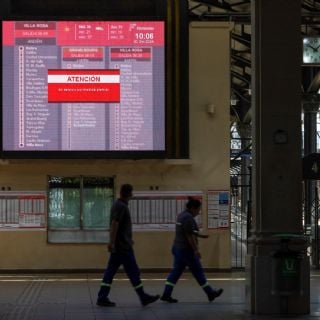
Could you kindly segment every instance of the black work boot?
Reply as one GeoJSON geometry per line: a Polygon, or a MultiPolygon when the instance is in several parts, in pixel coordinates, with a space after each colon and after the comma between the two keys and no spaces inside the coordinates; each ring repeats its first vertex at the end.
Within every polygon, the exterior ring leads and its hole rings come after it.
{"type": "Polygon", "coordinates": [[[154,302],[158,300],[161,297],[158,295],[153,295],[145,294],[141,297],[140,297],[142,305],[145,306],[154,302]]]}
{"type": "Polygon", "coordinates": [[[214,299],[218,297],[223,293],[223,289],[221,288],[218,289],[211,292],[207,293],[208,299],[210,302],[214,300],[214,299]]]}
{"type": "Polygon", "coordinates": [[[116,303],[115,303],[111,301],[110,301],[108,297],[104,297],[106,298],[101,299],[103,298],[98,298],[96,304],[99,306],[108,307],[112,307],[116,306],[116,303]]]}
{"type": "Polygon", "coordinates": [[[140,299],[142,305],[145,306],[158,300],[161,297],[158,295],[150,295],[144,292],[144,290],[142,284],[139,284],[135,289],[140,299]]]}
{"type": "Polygon", "coordinates": [[[170,303],[177,303],[178,301],[177,299],[170,297],[172,296],[165,295],[163,294],[160,299],[160,300],[170,303]]]}

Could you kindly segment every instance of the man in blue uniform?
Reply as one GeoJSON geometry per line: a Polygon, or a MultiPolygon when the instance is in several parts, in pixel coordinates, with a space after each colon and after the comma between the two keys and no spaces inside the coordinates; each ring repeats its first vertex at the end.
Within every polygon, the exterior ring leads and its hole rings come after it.
{"type": "Polygon", "coordinates": [[[212,288],[207,281],[200,260],[201,256],[198,249],[198,237],[207,238],[207,235],[200,235],[197,224],[194,218],[199,214],[201,207],[201,203],[199,200],[191,198],[187,203],[186,210],[179,214],[176,223],[176,233],[172,251],[174,258],[174,264],[173,269],[169,275],[168,275],[164,291],[160,299],[170,303],[175,303],[179,301],[171,296],[175,285],[186,267],[188,266],[194,277],[207,295],[209,301],[212,301],[223,293],[223,288],[212,288]]]}
{"type": "Polygon", "coordinates": [[[143,286],[140,277],[140,271],[136,261],[133,249],[132,230],[131,215],[127,204],[132,196],[133,187],[129,184],[125,184],[121,186],[120,194],[120,198],[116,200],[111,209],[110,226],[110,241],[108,245],[110,256],[104,275],[98,295],[97,305],[109,307],[115,306],[115,303],[109,300],[108,296],[110,291],[113,278],[120,266],[123,265],[124,269],[141,301],[142,305],[145,306],[159,299],[159,295],[150,295],[144,292],[143,286]]]}

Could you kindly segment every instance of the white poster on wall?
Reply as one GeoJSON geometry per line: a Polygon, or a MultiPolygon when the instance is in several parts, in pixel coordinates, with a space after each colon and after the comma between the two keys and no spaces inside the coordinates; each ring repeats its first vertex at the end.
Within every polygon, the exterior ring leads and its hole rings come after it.
{"type": "Polygon", "coordinates": [[[230,195],[229,191],[221,190],[223,191],[211,190],[207,190],[207,202],[208,224],[208,229],[228,228],[230,225],[230,195]]]}
{"type": "Polygon", "coordinates": [[[13,229],[32,228],[46,228],[46,192],[29,191],[31,192],[25,191],[18,192],[10,191],[6,191],[4,192],[0,192],[0,229],[15,228],[13,229]]]}
{"type": "MultiPolygon", "coordinates": [[[[177,215],[184,210],[189,197],[199,199],[202,203],[203,195],[202,191],[149,191],[143,192],[134,192],[134,197],[130,200],[129,205],[132,221],[134,231],[171,231],[175,230],[177,215]]],[[[202,226],[202,218],[200,214],[196,219],[200,229],[202,226]]]]}

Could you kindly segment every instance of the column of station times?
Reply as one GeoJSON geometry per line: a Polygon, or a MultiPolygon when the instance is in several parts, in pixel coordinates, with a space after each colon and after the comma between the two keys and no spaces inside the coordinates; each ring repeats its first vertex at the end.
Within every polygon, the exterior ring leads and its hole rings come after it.
{"type": "Polygon", "coordinates": [[[129,204],[133,224],[175,224],[176,220],[178,214],[185,209],[185,205],[188,199],[181,199],[174,197],[164,197],[162,198],[142,198],[132,199],[129,204]]]}
{"type": "Polygon", "coordinates": [[[0,226],[5,227],[45,227],[45,217],[46,213],[45,200],[45,195],[24,196],[18,195],[0,195],[0,226]]]}

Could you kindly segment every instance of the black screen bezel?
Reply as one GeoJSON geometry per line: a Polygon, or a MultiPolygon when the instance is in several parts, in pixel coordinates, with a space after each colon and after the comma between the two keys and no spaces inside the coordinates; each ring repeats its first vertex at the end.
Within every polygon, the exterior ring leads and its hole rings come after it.
{"type": "MultiPolygon", "coordinates": [[[[4,159],[85,159],[161,159],[166,158],[167,148],[167,76],[167,45],[166,32],[167,28],[166,19],[163,17],[117,17],[117,18],[97,16],[94,17],[90,16],[63,16],[65,17],[49,16],[42,17],[36,16],[10,16],[1,19],[0,31],[2,36],[2,22],[5,21],[142,21],[160,21],[164,23],[164,88],[164,126],[165,130],[164,134],[165,138],[165,146],[164,150],[125,151],[105,150],[93,151],[89,150],[63,151],[58,150],[42,151],[31,150],[27,151],[9,151],[3,149],[3,110],[2,89],[0,94],[1,94],[0,130],[1,130],[2,136],[0,140],[0,157],[4,159]]],[[[1,81],[3,81],[2,63],[1,65],[1,81]]],[[[3,64],[2,55],[2,45],[1,48],[1,60],[3,64]]]]}

